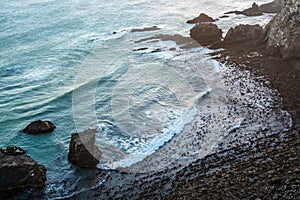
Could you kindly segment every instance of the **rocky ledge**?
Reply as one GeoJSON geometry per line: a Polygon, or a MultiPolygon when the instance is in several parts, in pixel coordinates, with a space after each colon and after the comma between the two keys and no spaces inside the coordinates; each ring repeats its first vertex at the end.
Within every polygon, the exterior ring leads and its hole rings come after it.
{"type": "Polygon", "coordinates": [[[284,2],[284,0],[275,0],[269,3],[265,4],[264,4],[260,6],[255,3],[255,2],[253,3],[251,8],[246,9],[242,11],[233,11],[227,12],[224,14],[233,14],[231,13],[237,14],[241,14],[247,16],[259,16],[264,14],[262,13],[275,13],[279,12],[284,2]]]}
{"type": "Polygon", "coordinates": [[[13,192],[18,191],[25,189],[37,188],[44,188],[46,179],[46,168],[42,165],[37,164],[32,158],[27,155],[24,150],[18,147],[14,146],[10,146],[5,149],[0,148],[0,199],[13,192]]]}

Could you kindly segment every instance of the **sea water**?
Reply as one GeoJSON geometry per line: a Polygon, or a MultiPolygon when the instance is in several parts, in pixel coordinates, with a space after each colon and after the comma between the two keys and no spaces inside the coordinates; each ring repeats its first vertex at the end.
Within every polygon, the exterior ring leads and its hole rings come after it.
{"type": "MultiPolygon", "coordinates": [[[[2,148],[11,145],[20,146],[39,163],[47,167],[48,189],[52,185],[70,177],[75,179],[83,173],[67,162],[68,146],[71,134],[90,128],[97,129],[96,144],[103,153],[103,158],[97,167],[112,169],[131,166],[138,171],[147,157],[151,167],[140,170],[162,168],[177,160],[182,160],[187,163],[197,158],[208,154],[217,148],[226,148],[226,141],[233,141],[234,136],[229,134],[234,130],[244,126],[241,131],[245,138],[249,137],[256,131],[270,126],[279,131],[287,127],[290,121],[282,122],[281,117],[289,118],[285,111],[272,111],[271,106],[274,102],[271,91],[254,81],[252,75],[228,69],[210,58],[207,54],[209,50],[203,47],[189,49],[183,48],[174,41],[155,39],[143,40],[159,34],[188,36],[191,25],[184,23],[203,12],[215,18],[222,16],[225,11],[241,10],[251,6],[252,0],[235,1],[231,0],[212,1],[208,0],[190,0],[180,1],[163,0],[157,1],[134,0],[125,2],[100,0],[81,1],[77,0],[30,0],[26,1],[2,0],[0,4],[0,143],[2,148]],[[255,109],[244,111],[242,101],[232,105],[226,99],[228,95],[240,96],[230,89],[235,86],[226,86],[227,79],[221,78],[229,73],[245,79],[252,93],[243,97],[244,102],[251,102],[253,95],[259,93],[262,97],[252,102],[255,109]],[[21,131],[28,123],[38,119],[52,120],[57,127],[53,133],[37,135],[27,135],[21,131]],[[141,28],[157,26],[160,30],[136,32],[130,32],[134,28],[141,28]],[[151,165],[151,156],[156,154],[161,158],[165,156],[164,162],[154,160],[151,165]],[[228,118],[228,110],[233,107],[240,111],[228,118]],[[268,116],[267,122],[258,120],[259,116],[268,116]],[[160,154],[162,148],[169,145],[169,149],[160,154]],[[199,139],[191,133],[200,133],[199,139]],[[229,138],[217,147],[223,138],[229,138]]],[[[231,15],[216,22],[225,34],[230,27],[243,23],[265,25],[273,15],[268,14],[258,17],[248,17],[237,15],[231,15]]],[[[258,5],[268,0],[257,0],[258,5]]]]}

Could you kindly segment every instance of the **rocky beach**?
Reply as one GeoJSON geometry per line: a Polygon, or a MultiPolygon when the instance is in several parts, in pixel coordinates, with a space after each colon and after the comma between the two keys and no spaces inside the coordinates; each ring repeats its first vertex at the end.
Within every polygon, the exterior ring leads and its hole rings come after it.
{"type": "MultiPolygon", "coordinates": [[[[182,169],[180,164],[171,165],[168,169],[157,172],[137,174],[124,171],[119,173],[114,171],[106,173],[102,171],[100,176],[105,176],[106,180],[104,184],[92,190],[92,194],[84,192],[69,198],[87,198],[92,199],[96,198],[137,199],[298,199],[300,195],[300,162],[299,158],[300,154],[299,144],[300,140],[299,113],[299,71],[299,47],[294,45],[299,45],[299,28],[297,24],[299,18],[299,6],[296,1],[286,1],[283,9],[267,26],[266,32],[258,26],[252,32],[248,26],[240,27],[232,34],[231,39],[227,36],[223,43],[215,42],[221,38],[220,34],[211,41],[205,39],[205,44],[216,50],[210,55],[215,59],[226,65],[249,71],[258,77],[266,77],[260,81],[262,85],[276,89],[280,95],[276,105],[290,111],[293,120],[292,126],[285,131],[270,135],[263,130],[258,134],[266,134],[262,137],[253,139],[249,143],[222,150],[195,161],[182,169]],[[283,30],[276,24],[276,20],[286,19],[285,23],[291,23],[289,15],[298,15],[293,19],[295,27],[289,27],[294,32],[284,38],[278,38],[286,41],[292,40],[293,45],[289,48],[281,51],[283,55],[290,51],[294,53],[288,56],[275,55],[271,49],[276,46],[269,41],[274,38],[270,29],[278,31],[283,30]],[[290,10],[296,10],[296,13],[289,13],[290,10]],[[242,32],[247,35],[238,35],[242,32]],[[297,36],[295,40],[291,35],[297,36]],[[119,183],[117,187],[113,183],[119,183]]],[[[282,28],[285,24],[280,24],[282,28]]]]}
{"type": "MultiPolygon", "coordinates": [[[[62,157],[74,164],[74,168],[91,168],[85,177],[76,179],[67,178],[45,189],[46,169],[43,165],[39,165],[20,148],[13,146],[6,149],[0,149],[0,155],[2,160],[1,173],[7,174],[7,164],[14,158],[18,166],[12,166],[19,169],[24,161],[26,167],[18,177],[27,177],[26,183],[18,180],[11,184],[5,180],[0,187],[0,198],[23,199],[168,199],[300,199],[300,193],[300,46],[300,5],[298,0],[276,0],[270,3],[262,5],[253,4],[251,8],[245,10],[220,13],[221,18],[231,14],[251,17],[268,13],[277,13],[265,27],[245,24],[230,28],[225,36],[216,23],[220,19],[215,19],[203,13],[193,19],[187,21],[188,24],[195,24],[190,31],[190,37],[180,35],[156,34],[133,42],[139,46],[132,49],[133,52],[142,54],[146,52],[153,54],[161,52],[163,48],[149,49],[146,43],[157,43],[161,41],[174,41],[181,50],[204,46],[210,49],[206,55],[219,63],[220,68],[218,73],[225,86],[220,89],[204,93],[197,103],[207,106],[195,114],[196,119],[183,129],[185,134],[177,134],[152,154],[131,166],[112,169],[100,169],[95,166],[101,161],[103,154],[96,146],[97,129],[91,129],[71,135],[68,157],[62,157]],[[226,109],[212,98],[217,93],[226,104],[226,109]],[[223,129],[216,128],[218,121],[227,122],[223,129]],[[216,131],[225,130],[219,138],[212,137],[216,131]],[[213,110],[221,115],[205,115],[213,110]],[[27,168],[30,172],[35,169],[34,175],[28,177],[27,168]],[[201,131],[210,133],[202,136],[201,131]],[[13,185],[18,182],[22,184],[13,185]],[[256,129],[251,127],[261,127],[256,129]]],[[[35,121],[37,128],[28,126],[22,131],[34,134],[52,131],[58,127],[49,121],[35,121]]],[[[162,30],[157,26],[130,29],[132,33],[150,32],[162,30]]],[[[186,66],[193,65],[189,60],[175,61],[186,66]]],[[[174,52],[176,48],[167,47],[170,52],[174,52]]],[[[1,179],[8,179],[5,175],[1,179]]],[[[113,35],[119,34],[113,31],[113,35]]]]}

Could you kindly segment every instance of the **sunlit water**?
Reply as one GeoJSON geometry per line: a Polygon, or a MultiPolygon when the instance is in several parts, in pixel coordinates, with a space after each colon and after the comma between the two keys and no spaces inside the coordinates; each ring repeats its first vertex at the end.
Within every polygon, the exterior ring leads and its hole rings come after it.
{"type": "MultiPolygon", "coordinates": [[[[47,166],[48,188],[53,183],[72,177],[76,178],[84,173],[73,168],[66,159],[71,133],[91,128],[97,128],[96,142],[104,157],[98,167],[107,168],[128,167],[144,159],[150,155],[157,155],[161,158],[165,157],[164,161],[151,158],[147,161],[151,169],[167,167],[170,163],[183,159],[185,164],[218,148],[226,148],[226,141],[236,141],[234,136],[229,134],[234,130],[240,128],[246,142],[257,130],[271,128],[277,132],[287,127],[289,123],[287,112],[270,109],[274,103],[271,97],[273,92],[252,80],[251,74],[231,71],[207,57],[208,50],[204,48],[183,49],[173,41],[149,40],[141,42],[137,41],[159,34],[179,35],[188,36],[191,27],[186,21],[204,12],[215,18],[222,16],[225,11],[244,9],[252,5],[252,1],[225,1],[195,0],[182,1],[158,0],[150,1],[136,0],[128,2],[96,0],[88,1],[45,1],[31,0],[27,1],[5,0],[0,2],[0,130],[1,135],[0,146],[16,145],[22,147],[39,163],[47,166]],[[58,128],[52,133],[32,136],[20,132],[28,123],[38,119],[52,120],[58,128]],[[228,78],[223,78],[227,74],[235,74],[235,77],[245,77],[238,86],[227,86],[228,78]],[[157,25],[161,30],[143,32],[131,32],[131,28],[142,28],[157,25]],[[231,89],[246,83],[250,90],[249,94],[242,97],[239,91],[231,89]],[[254,106],[250,109],[244,110],[244,101],[254,106]],[[229,103],[232,98],[243,99],[235,104],[229,103]],[[167,147],[162,155],[159,150],[163,145],[167,147]],[[260,94],[257,101],[251,100],[255,94],[260,94]],[[233,107],[237,110],[228,116],[229,111],[233,107]],[[149,48],[144,50],[132,51],[140,48],[149,48]]],[[[229,27],[244,23],[265,25],[273,15],[249,18],[233,15],[216,22],[225,34],[229,27]]],[[[149,170],[141,163],[131,167],[138,171],[149,170]]],[[[268,0],[258,0],[260,5],[268,0]]]]}

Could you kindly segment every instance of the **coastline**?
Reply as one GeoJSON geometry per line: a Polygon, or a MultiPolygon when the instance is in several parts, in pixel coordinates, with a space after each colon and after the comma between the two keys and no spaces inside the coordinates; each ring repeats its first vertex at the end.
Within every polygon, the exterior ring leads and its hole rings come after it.
{"type": "Polygon", "coordinates": [[[262,83],[267,87],[277,90],[281,99],[278,103],[292,115],[293,121],[293,126],[288,130],[258,138],[251,140],[251,143],[243,144],[213,153],[195,161],[183,168],[178,164],[173,163],[166,169],[159,171],[146,172],[138,174],[125,170],[120,169],[115,171],[98,171],[96,177],[105,177],[105,181],[102,184],[87,191],[75,194],[67,199],[76,199],[80,198],[97,199],[117,198],[122,199],[252,199],[261,198],[284,199],[297,199],[300,195],[300,162],[298,158],[300,150],[300,137],[298,97],[299,85],[296,81],[299,77],[299,73],[290,62],[279,58],[268,56],[265,50],[265,44],[255,45],[248,43],[241,42],[241,43],[232,44],[221,50],[217,50],[210,54],[212,58],[223,64],[234,66],[242,70],[247,70],[252,72],[256,76],[261,76],[265,77],[262,83]]]}
{"type": "MultiPolygon", "coordinates": [[[[266,51],[266,43],[255,44],[250,42],[241,42],[232,44],[212,47],[215,51],[210,54],[212,58],[225,65],[235,66],[240,69],[249,71],[257,77],[264,77],[261,84],[278,92],[280,98],[277,105],[291,114],[293,121],[292,127],[287,130],[251,140],[251,143],[245,144],[219,151],[192,162],[189,166],[182,168],[174,163],[169,168],[161,171],[138,174],[131,173],[127,171],[120,172],[112,172],[106,182],[101,186],[92,190],[92,196],[89,192],[80,194],[75,198],[87,197],[92,198],[107,198],[111,197],[135,199],[195,199],[199,198],[204,199],[249,199],[264,198],[285,199],[296,199],[300,197],[300,176],[299,145],[300,141],[299,104],[299,77],[300,73],[297,64],[298,60],[285,60],[278,57],[270,56],[266,51]],[[118,182],[118,185],[110,184],[118,182]]],[[[264,129],[259,132],[264,133],[264,129]]]]}
{"type": "MultiPolygon", "coordinates": [[[[211,53],[214,59],[215,59],[221,63],[228,65],[233,65],[238,67],[243,70],[247,70],[251,71],[254,75],[258,77],[262,76],[268,79],[268,83],[267,87],[271,87],[278,91],[278,92],[282,98],[282,102],[278,102],[283,104],[283,109],[287,110],[292,116],[293,122],[294,127],[300,127],[300,98],[298,94],[300,94],[300,82],[298,81],[300,77],[300,71],[297,67],[297,61],[299,66],[299,61],[291,60],[285,60],[281,58],[268,55],[266,51],[266,45],[265,43],[257,45],[249,43],[235,43],[237,44],[224,45],[224,49],[211,53]]],[[[266,85],[266,82],[262,83],[266,85]]]]}
{"type": "MultiPolygon", "coordinates": [[[[293,116],[293,125],[291,129],[283,132],[253,139],[250,144],[244,144],[208,155],[191,163],[186,168],[173,163],[168,169],[152,172],[146,172],[138,174],[121,169],[113,170],[96,170],[86,179],[78,180],[78,185],[89,186],[83,189],[77,190],[76,186],[66,182],[62,183],[62,190],[67,188],[69,193],[65,196],[56,196],[57,198],[76,199],[105,199],[110,198],[133,199],[215,199],[220,198],[233,199],[248,198],[246,199],[260,198],[293,199],[300,198],[300,163],[298,159],[300,150],[299,146],[300,140],[299,133],[300,129],[299,102],[299,71],[294,60],[289,61],[269,56],[265,50],[265,44],[255,45],[248,43],[237,43],[224,46],[222,50],[218,49],[209,54],[212,58],[225,65],[235,66],[239,69],[249,71],[259,77],[265,77],[262,82],[266,87],[277,90],[282,99],[278,103],[293,116]]],[[[37,194],[28,192],[28,197],[45,198],[50,194],[37,194]]],[[[168,35],[162,35],[161,40],[165,37],[168,41],[168,35]]]]}

